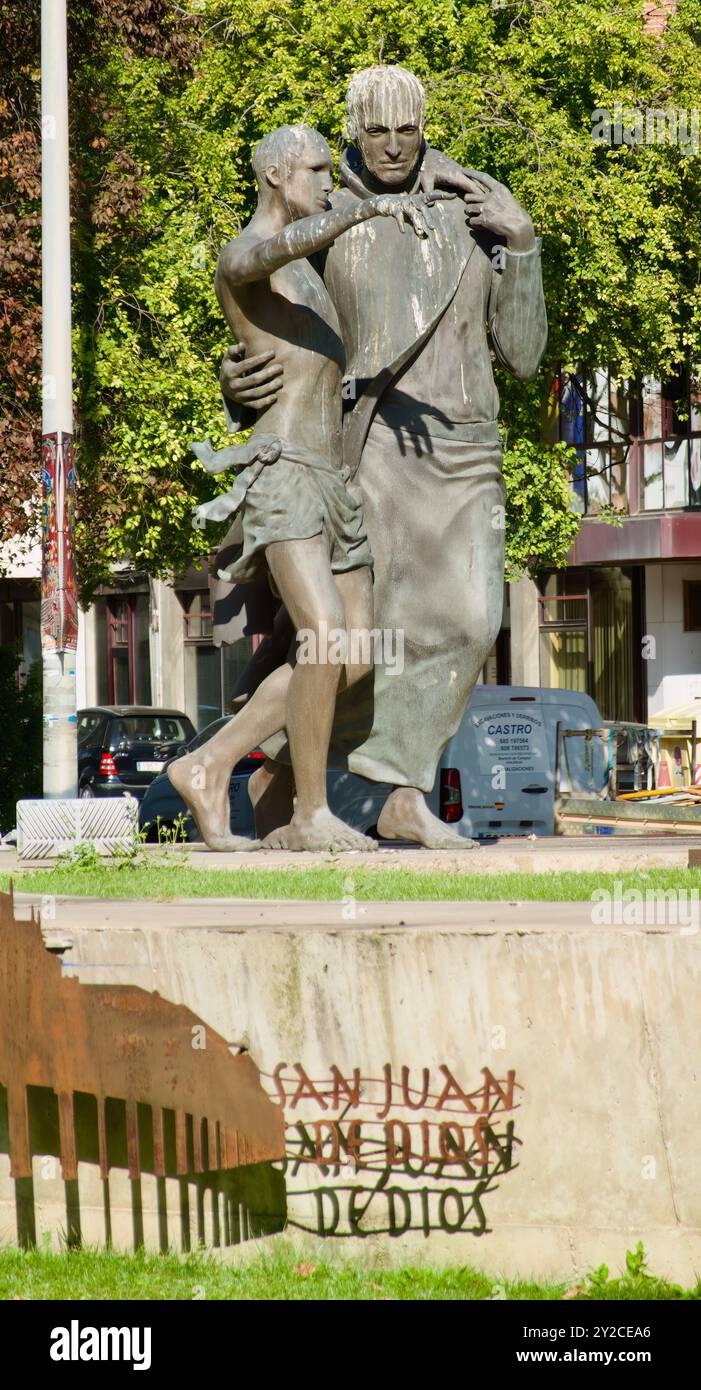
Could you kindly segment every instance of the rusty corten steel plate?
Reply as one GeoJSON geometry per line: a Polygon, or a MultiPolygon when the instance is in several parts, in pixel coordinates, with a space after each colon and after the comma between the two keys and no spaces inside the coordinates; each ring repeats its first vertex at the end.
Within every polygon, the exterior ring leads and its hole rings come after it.
{"type": "Polygon", "coordinates": [[[107,1099],[125,1101],[128,1168],[133,1178],[143,1170],[139,1147],[138,1104],[150,1106],[153,1120],[153,1172],[165,1175],[164,1112],[174,1112],[176,1173],[202,1172],[204,1167],[223,1170],[285,1158],[283,1113],[265,1094],[256,1065],[247,1053],[232,1055],[225,1040],[189,1009],[135,986],[89,985],[63,975],[60,962],[45,949],[38,921],[16,921],[11,894],[0,894],[0,1083],[7,1089],[11,1174],[15,1179],[32,1176],[27,1087],[51,1088],[57,1096],[62,1171],[65,1181],[78,1176],[73,1096],[79,1092],[96,1097],[99,1162],[103,1177],[108,1173],[109,1136],[105,1109],[107,1099]],[[191,1133],[192,1164],[188,1154],[188,1128],[191,1133]]]}

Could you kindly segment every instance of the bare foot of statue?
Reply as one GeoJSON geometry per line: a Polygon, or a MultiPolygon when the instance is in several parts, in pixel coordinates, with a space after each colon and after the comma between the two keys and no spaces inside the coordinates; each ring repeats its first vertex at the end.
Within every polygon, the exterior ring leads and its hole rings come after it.
{"type": "Polygon", "coordinates": [[[201,751],[176,759],[166,770],[167,777],[189,809],[208,848],[218,851],[240,852],[260,849],[260,842],[246,837],[233,835],[230,830],[229,774],[204,761],[201,751]]]}
{"type": "Polygon", "coordinates": [[[300,851],[351,850],[377,850],[377,842],[347,825],[335,816],[328,807],[323,807],[305,817],[296,810],[289,824],[272,831],[264,840],[264,848],[300,851]]]}
{"type": "Polygon", "coordinates": [[[248,794],[254,810],[256,831],[257,836],[262,840],[273,831],[283,826],[287,826],[293,817],[294,807],[294,784],[291,766],[276,762],[266,758],[265,762],[253,773],[248,782],[248,794]]]}
{"type": "Polygon", "coordinates": [[[476,847],[476,842],[460,835],[437,817],[429,810],[422,792],[412,787],[398,787],[393,790],[387,799],[378,820],[378,835],[383,839],[416,842],[427,848],[434,849],[467,850],[476,847]]]}

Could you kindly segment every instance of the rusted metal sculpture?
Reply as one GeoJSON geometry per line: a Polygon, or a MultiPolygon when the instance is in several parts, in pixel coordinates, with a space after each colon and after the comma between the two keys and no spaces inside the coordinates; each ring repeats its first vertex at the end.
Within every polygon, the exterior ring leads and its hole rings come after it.
{"type": "Polygon", "coordinates": [[[233,1056],[225,1040],[187,1008],[132,985],[91,985],[63,975],[60,961],[46,951],[38,921],[16,921],[11,895],[0,894],[0,1085],[6,1088],[11,1176],[15,1179],[32,1178],[28,1088],[49,1088],[57,1096],[60,1160],[65,1182],[78,1178],[78,1130],[75,1112],[75,1096],[94,1097],[96,1104],[96,1153],[103,1180],[115,1164],[110,1129],[115,1101],[124,1103],[126,1115],[126,1166],[132,1180],[148,1170],[160,1178],[233,1169],[285,1158],[283,1114],[265,1095],[255,1063],[246,1052],[233,1056]],[[153,1127],[147,1144],[143,1141],[143,1106],[150,1108],[153,1127]]]}

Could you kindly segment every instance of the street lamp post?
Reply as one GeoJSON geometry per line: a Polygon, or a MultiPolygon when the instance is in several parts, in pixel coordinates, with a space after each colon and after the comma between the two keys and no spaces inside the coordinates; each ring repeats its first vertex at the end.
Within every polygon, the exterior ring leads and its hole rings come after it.
{"type": "Polygon", "coordinates": [[[43,787],[45,799],[77,796],[76,688],[77,604],[73,548],[75,485],[73,454],[68,107],[66,0],[41,0],[42,189],[42,569],[41,624],[43,676],[43,787]]]}

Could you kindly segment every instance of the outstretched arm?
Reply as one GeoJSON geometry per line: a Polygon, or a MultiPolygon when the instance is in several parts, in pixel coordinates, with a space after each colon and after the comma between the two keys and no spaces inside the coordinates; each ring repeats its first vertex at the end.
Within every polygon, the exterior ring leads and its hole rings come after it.
{"type": "Polygon", "coordinates": [[[273,236],[257,243],[242,237],[231,242],[222,250],[217,271],[217,280],[221,275],[229,285],[239,285],[267,278],[275,271],[294,260],[301,259],[326,248],[340,235],[351,227],[378,215],[395,217],[403,232],[405,219],[419,236],[426,236],[430,222],[425,210],[414,197],[378,195],[293,221],[273,236]]]}

